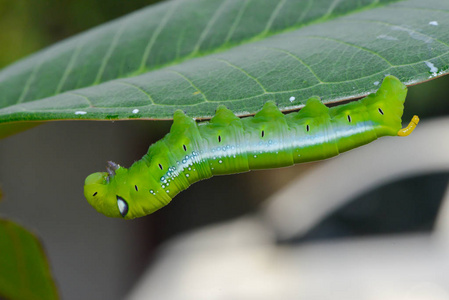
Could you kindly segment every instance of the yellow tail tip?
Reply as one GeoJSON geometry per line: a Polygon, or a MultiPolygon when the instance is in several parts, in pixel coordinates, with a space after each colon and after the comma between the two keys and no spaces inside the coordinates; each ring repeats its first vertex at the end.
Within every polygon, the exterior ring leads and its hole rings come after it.
{"type": "Polygon", "coordinates": [[[411,121],[408,126],[404,128],[399,130],[398,132],[398,136],[407,136],[411,134],[414,130],[419,122],[419,117],[416,115],[414,115],[411,121]]]}

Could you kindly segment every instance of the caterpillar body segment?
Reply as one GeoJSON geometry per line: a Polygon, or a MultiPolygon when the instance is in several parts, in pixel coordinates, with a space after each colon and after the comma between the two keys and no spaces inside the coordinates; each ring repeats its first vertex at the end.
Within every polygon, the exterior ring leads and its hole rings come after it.
{"type": "Polygon", "coordinates": [[[175,112],[173,124],[168,134],[162,139],[149,147],[147,154],[128,169],[117,165],[111,170],[92,174],[86,178],[84,189],[85,197],[98,211],[108,216],[129,219],[147,215],[168,204],[174,196],[194,183],[212,176],[244,172],[255,169],[275,168],[332,157],[340,153],[368,143],[382,136],[406,135],[415,128],[417,121],[401,131],[401,121],[407,89],[398,79],[387,75],[378,91],[361,100],[330,108],[321,103],[319,97],[311,97],[300,111],[284,115],[273,102],[267,102],[254,117],[238,118],[224,106],[219,106],[214,117],[209,122],[197,123],[179,110],[175,112]]]}

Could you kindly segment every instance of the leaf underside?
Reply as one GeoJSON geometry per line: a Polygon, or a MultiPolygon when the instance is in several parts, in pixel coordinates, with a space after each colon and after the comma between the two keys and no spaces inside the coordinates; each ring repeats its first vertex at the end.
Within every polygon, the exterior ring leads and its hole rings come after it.
{"type": "Polygon", "coordinates": [[[416,0],[398,1],[378,0],[338,1],[332,0],[308,1],[286,0],[277,1],[267,0],[188,0],[184,1],[169,1],[146,8],[54,45],[0,71],[0,123],[27,121],[90,119],[110,120],[123,119],[170,119],[176,109],[182,109],[193,118],[210,118],[219,104],[224,104],[239,116],[256,113],[267,100],[275,101],[281,110],[286,111],[301,108],[309,97],[319,95],[324,103],[336,102],[365,95],[376,90],[385,75],[392,74],[408,85],[418,83],[447,73],[449,64],[449,0],[416,0]]]}

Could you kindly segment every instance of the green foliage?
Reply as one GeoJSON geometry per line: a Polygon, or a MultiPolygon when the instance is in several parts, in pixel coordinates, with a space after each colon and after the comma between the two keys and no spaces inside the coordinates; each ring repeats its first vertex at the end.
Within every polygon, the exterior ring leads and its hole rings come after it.
{"type": "Polygon", "coordinates": [[[4,297],[7,299],[21,299],[28,300],[39,299],[43,300],[50,299],[58,299],[58,294],[50,272],[49,266],[41,245],[38,239],[31,233],[14,222],[0,219],[0,298],[4,297]]]}
{"type": "Polygon", "coordinates": [[[169,1],[149,7],[59,43],[0,71],[0,122],[72,119],[170,119],[176,109],[181,108],[190,116],[200,118],[211,117],[218,105],[223,104],[239,115],[255,113],[268,100],[274,100],[283,111],[302,107],[309,96],[318,95],[327,103],[361,96],[373,91],[386,74],[393,74],[409,85],[446,73],[449,62],[449,38],[447,34],[449,5],[446,0],[418,1],[316,1],[272,0],[246,1],[192,0],[188,1],[169,1]]]}

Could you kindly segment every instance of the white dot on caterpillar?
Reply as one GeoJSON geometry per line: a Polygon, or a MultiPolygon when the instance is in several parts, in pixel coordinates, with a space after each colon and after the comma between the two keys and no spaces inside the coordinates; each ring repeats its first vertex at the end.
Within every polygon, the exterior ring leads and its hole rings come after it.
{"type": "Polygon", "coordinates": [[[220,165],[222,162],[222,160],[219,160],[220,165]]]}
{"type": "Polygon", "coordinates": [[[138,113],[139,111],[139,109],[135,109],[131,112],[134,114],[138,113]]]}
{"type": "Polygon", "coordinates": [[[184,176],[188,177],[191,175],[187,174],[184,176]]]}
{"type": "Polygon", "coordinates": [[[257,155],[254,155],[254,158],[257,158],[257,155]]]}
{"type": "Polygon", "coordinates": [[[289,99],[290,102],[293,102],[295,99],[294,95],[293,97],[292,95],[289,99]]]}
{"type": "Polygon", "coordinates": [[[162,188],[165,188],[165,185],[161,185],[162,188]]]}
{"type": "Polygon", "coordinates": [[[167,193],[169,193],[169,190],[166,190],[167,193]]]}
{"type": "Polygon", "coordinates": [[[76,110],[75,115],[84,115],[88,113],[84,111],[83,111],[77,111],[76,110]]]}

